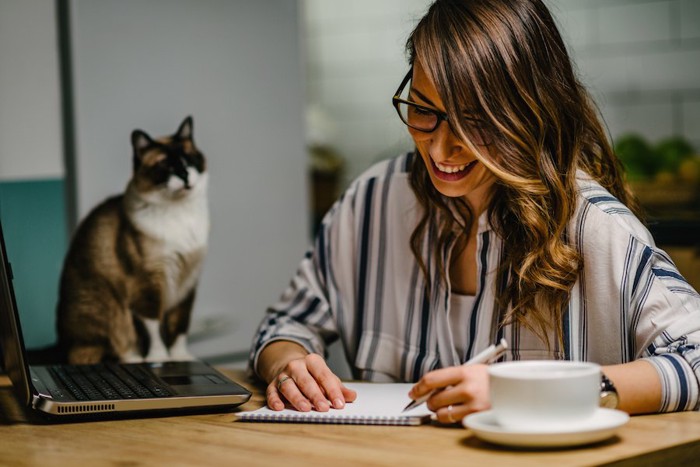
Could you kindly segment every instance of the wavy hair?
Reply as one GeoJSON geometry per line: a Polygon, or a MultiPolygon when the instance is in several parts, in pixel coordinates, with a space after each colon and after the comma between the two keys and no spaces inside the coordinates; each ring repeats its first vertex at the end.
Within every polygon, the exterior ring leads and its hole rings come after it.
{"type": "MultiPolygon", "coordinates": [[[[560,344],[562,340],[562,316],[584,260],[567,234],[567,226],[575,211],[577,195],[576,171],[582,169],[636,213],[639,208],[624,179],[621,164],[614,154],[596,107],[575,73],[564,43],[548,8],[539,0],[436,0],[406,41],[410,64],[418,60],[434,84],[446,108],[452,130],[497,178],[489,206],[491,227],[503,238],[506,247],[496,285],[500,307],[507,312],[502,324],[516,322],[531,330],[550,346],[549,331],[553,330],[560,344]],[[467,136],[474,131],[462,117],[465,110],[484,121],[483,129],[491,143],[486,147],[475,146],[467,136]]],[[[425,236],[434,233],[436,240],[430,246],[437,260],[441,280],[446,281],[442,253],[455,229],[467,234],[475,221],[473,211],[464,200],[442,196],[432,184],[427,169],[419,158],[415,158],[411,173],[411,186],[425,211],[411,238],[411,249],[427,278],[428,274],[423,248],[425,236]]]]}

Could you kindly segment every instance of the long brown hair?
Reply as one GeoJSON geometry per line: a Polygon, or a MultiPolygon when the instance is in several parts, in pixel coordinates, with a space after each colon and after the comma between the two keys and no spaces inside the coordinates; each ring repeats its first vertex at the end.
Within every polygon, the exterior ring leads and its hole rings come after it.
{"type": "MultiPolygon", "coordinates": [[[[574,213],[577,196],[576,171],[582,169],[636,213],[639,209],[623,178],[621,165],[612,150],[597,110],[587,92],[577,78],[562,38],[546,6],[539,0],[437,0],[412,32],[407,43],[410,63],[419,62],[434,84],[445,106],[453,132],[464,141],[497,179],[490,205],[490,223],[507,245],[496,285],[501,308],[510,308],[503,322],[517,322],[535,332],[549,346],[548,330],[554,330],[560,342],[562,338],[562,314],[583,263],[582,255],[567,238],[566,228],[574,213]],[[474,132],[463,117],[465,110],[481,119],[490,144],[486,147],[474,146],[467,135],[474,132]]],[[[445,280],[441,253],[455,228],[468,233],[474,221],[473,212],[465,201],[442,196],[432,185],[425,165],[416,157],[411,174],[411,185],[424,209],[424,215],[411,236],[411,248],[426,276],[428,272],[422,246],[430,229],[436,229],[436,241],[432,246],[442,280],[445,280]]]]}

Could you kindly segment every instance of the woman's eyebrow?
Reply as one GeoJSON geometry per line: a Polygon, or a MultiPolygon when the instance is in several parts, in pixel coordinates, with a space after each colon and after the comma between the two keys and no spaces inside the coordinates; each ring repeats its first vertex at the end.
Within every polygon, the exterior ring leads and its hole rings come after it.
{"type": "Polygon", "coordinates": [[[414,88],[410,88],[409,93],[409,94],[413,94],[417,95],[420,99],[429,105],[433,107],[436,107],[434,103],[423,94],[419,91],[414,88]]]}
{"type": "MultiPolygon", "coordinates": [[[[416,95],[430,107],[432,107],[435,111],[444,113],[443,111],[439,110],[437,106],[429,99],[423,94],[419,91],[414,88],[410,88],[408,97],[410,98],[412,93],[416,95]]],[[[465,117],[474,120],[478,120],[478,118],[471,116],[475,113],[469,112],[465,110],[464,115],[465,117]]]]}

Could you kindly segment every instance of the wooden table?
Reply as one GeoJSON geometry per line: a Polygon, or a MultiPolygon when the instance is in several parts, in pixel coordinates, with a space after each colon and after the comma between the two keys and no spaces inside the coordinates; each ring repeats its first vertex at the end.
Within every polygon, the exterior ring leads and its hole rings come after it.
{"type": "MultiPolygon", "coordinates": [[[[464,428],[431,425],[404,427],[250,423],[236,421],[235,412],[214,414],[62,424],[43,424],[32,422],[33,418],[17,404],[6,377],[0,377],[0,465],[17,466],[77,465],[82,466],[115,465],[127,466],[148,465],[254,465],[282,467],[296,466],[386,465],[399,466],[419,465],[430,466],[578,466],[601,465],[629,466],[676,465],[700,465],[700,413],[692,412],[633,417],[612,439],[596,445],[558,450],[522,450],[505,448],[482,442],[464,428]]],[[[240,371],[223,371],[253,391],[254,397],[238,410],[256,409],[263,404],[261,389],[248,383],[240,371]]]]}

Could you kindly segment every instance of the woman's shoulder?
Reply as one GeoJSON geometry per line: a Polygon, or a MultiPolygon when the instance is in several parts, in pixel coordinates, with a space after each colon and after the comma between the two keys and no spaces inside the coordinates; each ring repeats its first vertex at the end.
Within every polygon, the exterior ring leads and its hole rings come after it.
{"type": "Polygon", "coordinates": [[[405,215],[417,204],[415,195],[410,185],[409,175],[414,156],[411,151],[392,158],[379,161],[373,164],[352,181],[343,192],[324,218],[323,223],[336,228],[340,226],[354,225],[355,220],[359,218],[372,218],[376,212],[381,211],[383,216],[393,216],[397,213],[403,213],[402,221],[411,218],[405,215]]]}
{"type": "Polygon", "coordinates": [[[645,245],[654,247],[654,241],[652,235],[639,218],[625,205],[589,175],[580,170],[577,175],[578,191],[577,206],[574,221],[579,228],[584,226],[595,229],[601,233],[596,236],[602,240],[609,235],[615,236],[619,235],[632,236],[645,245]]]}
{"type": "Polygon", "coordinates": [[[407,202],[415,197],[410,186],[409,174],[414,158],[414,152],[407,152],[394,157],[376,162],[369,167],[352,181],[343,192],[336,203],[336,209],[349,206],[353,209],[360,204],[364,209],[371,209],[381,206],[393,206],[407,202]],[[377,193],[382,193],[382,196],[377,196],[377,193]]]}
{"type": "Polygon", "coordinates": [[[394,157],[376,162],[369,167],[351,182],[341,198],[343,200],[365,195],[386,186],[391,191],[390,195],[403,196],[407,190],[410,190],[409,176],[410,168],[415,156],[413,152],[407,152],[394,157]]]}
{"type": "Polygon", "coordinates": [[[353,183],[365,183],[370,180],[379,181],[394,178],[407,178],[414,158],[414,152],[406,152],[392,158],[382,160],[374,163],[357,177],[353,183]]]}

